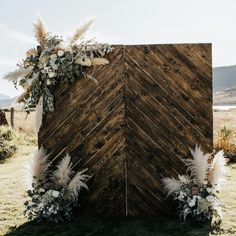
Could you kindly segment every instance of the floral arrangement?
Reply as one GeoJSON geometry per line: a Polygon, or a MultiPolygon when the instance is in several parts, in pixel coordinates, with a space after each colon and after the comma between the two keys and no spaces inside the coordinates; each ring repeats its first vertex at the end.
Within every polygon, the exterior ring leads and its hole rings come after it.
{"type": "Polygon", "coordinates": [[[75,173],[72,169],[71,157],[67,154],[57,166],[56,170],[50,170],[50,163],[48,160],[48,156],[45,151],[43,147],[35,153],[31,162],[28,169],[29,190],[27,191],[28,197],[27,201],[24,204],[26,208],[24,213],[31,220],[37,217],[39,220],[57,223],[67,220],[71,220],[73,213],[73,209],[78,203],[78,194],[81,188],[87,188],[85,181],[90,177],[84,174],[85,170],[75,173]]]}
{"type": "Polygon", "coordinates": [[[189,175],[179,175],[177,179],[167,177],[163,179],[164,189],[167,194],[167,196],[171,198],[176,206],[177,210],[177,214],[180,219],[184,220],[189,219],[195,221],[205,221],[209,220],[214,216],[220,218],[222,217],[221,210],[222,203],[217,196],[225,171],[225,165],[227,160],[224,156],[223,151],[219,151],[216,155],[212,155],[208,153],[204,154],[200,147],[196,145],[195,150],[190,149],[191,154],[194,159],[187,160],[186,163],[188,167],[186,172],[191,174],[189,175]]]}
{"type": "Polygon", "coordinates": [[[35,25],[35,36],[39,44],[36,48],[32,48],[26,52],[26,58],[21,61],[18,65],[19,69],[9,73],[3,78],[14,82],[15,86],[22,86],[25,91],[22,95],[18,97],[17,102],[19,103],[23,102],[25,110],[29,113],[31,109],[38,107],[37,106],[41,101],[43,112],[50,112],[54,111],[54,94],[55,86],[62,81],[70,83],[83,78],[88,78],[96,82],[96,79],[86,73],[86,68],[90,66],[103,65],[109,63],[107,59],[103,57],[108,53],[112,51],[111,45],[98,43],[94,40],[82,40],[85,33],[89,28],[93,22],[92,20],[87,22],[78,29],[68,42],[63,41],[63,40],[60,36],[48,34],[42,21],[40,19],[35,25]]]}

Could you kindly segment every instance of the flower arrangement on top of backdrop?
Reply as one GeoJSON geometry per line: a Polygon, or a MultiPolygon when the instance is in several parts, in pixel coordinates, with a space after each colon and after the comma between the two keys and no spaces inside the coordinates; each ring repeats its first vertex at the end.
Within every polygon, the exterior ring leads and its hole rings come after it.
{"type": "Polygon", "coordinates": [[[83,78],[88,78],[96,82],[96,79],[86,73],[86,67],[106,64],[110,62],[103,56],[112,51],[112,47],[107,44],[97,43],[94,39],[90,40],[85,40],[82,38],[93,22],[92,19],[83,25],[75,33],[68,42],[63,41],[63,39],[56,35],[52,35],[46,31],[43,21],[39,19],[35,25],[35,36],[39,44],[36,48],[32,48],[26,52],[26,58],[17,64],[19,69],[5,75],[4,79],[14,82],[15,86],[22,86],[25,91],[17,100],[18,103],[24,103],[24,109],[28,112],[36,107],[40,102],[44,113],[54,111],[54,93],[55,85],[62,81],[66,81],[70,83],[83,78]]]}
{"type": "Polygon", "coordinates": [[[163,179],[164,189],[167,194],[172,200],[177,209],[177,214],[180,219],[184,220],[188,219],[199,222],[204,221],[210,220],[214,216],[219,219],[223,218],[222,217],[221,209],[222,203],[217,196],[225,171],[225,165],[227,161],[222,150],[215,154],[214,156],[208,153],[204,154],[200,147],[196,145],[195,150],[190,149],[191,154],[194,159],[187,160],[186,163],[188,167],[187,169],[187,173],[190,172],[190,175],[179,175],[177,179],[167,177],[163,179]]]}
{"type": "Polygon", "coordinates": [[[61,222],[66,220],[68,221],[72,219],[73,215],[73,208],[78,205],[78,195],[81,188],[87,188],[85,181],[90,177],[84,173],[87,169],[75,173],[72,169],[71,157],[67,154],[61,161],[57,166],[56,170],[50,170],[50,163],[48,159],[46,152],[42,146],[34,155],[28,167],[28,173],[27,180],[29,187],[27,200],[24,204],[25,208],[24,214],[31,220],[36,218],[42,221],[52,222],[56,223],[61,222]]]}

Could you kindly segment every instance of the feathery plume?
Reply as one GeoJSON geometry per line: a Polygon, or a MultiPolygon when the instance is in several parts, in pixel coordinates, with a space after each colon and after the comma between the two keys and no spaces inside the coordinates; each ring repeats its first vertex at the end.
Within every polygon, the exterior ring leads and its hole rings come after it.
{"type": "Polygon", "coordinates": [[[46,154],[46,150],[42,147],[40,149],[36,151],[33,155],[33,157],[29,163],[28,168],[27,166],[28,182],[31,182],[31,184],[40,180],[41,181],[45,181],[47,175],[47,171],[50,164],[48,161],[48,156],[50,156],[46,154]]]}
{"type": "Polygon", "coordinates": [[[11,81],[15,81],[20,77],[24,76],[28,74],[32,71],[32,68],[28,68],[26,69],[19,69],[12,72],[7,73],[3,78],[3,79],[11,81]]]}
{"type": "Polygon", "coordinates": [[[210,166],[210,169],[209,173],[208,178],[211,184],[214,186],[216,185],[217,189],[219,189],[221,184],[223,180],[224,175],[226,172],[226,166],[227,160],[224,156],[224,154],[223,149],[216,154],[215,155],[213,160],[210,166]]]}
{"type": "Polygon", "coordinates": [[[38,53],[37,49],[33,48],[30,48],[26,53],[27,58],[28,57],[32,56],[36,56],[38,53]]]}
{"type": "Polygon", "coordinates": [[[73,177],[68,186],[68,189],[67,187],[70,196],[75,198],[75,200],[78,196],[78,193],[81,188],[85,188],[88,189],[87,184],[86,186],[85,182],[89,177],[90,176],[83,174],[88,170],[86,169],[83,170],[79,172],[77,172],[77,174],[73,177]]]}
{"type": "Polygon", "coordinates": [[[174,194],[174,192],[179,190],[183,184],[182,182],[173,178],[166,177],[162,179],[164,186],[164,190],[167,194],[167,196],[171,195],[173,192],[174,194]]]}
{"type": "Polygon", "coordinates": [[[91,65],[100,65],[109,64],[109,61],[105,58],[92,58],[91,61],[91,65]]]}
{"type": "Polygon", "coordinates": [[[58,187],[62,187],[67,185],[69,183],[70,179],[70,177],[72,173],[71,166],[72,168],[72,163],[70,163],[71,159],[71,156],[68,154],[66,154],[66,155],[62,160],[57,167],[57,168],[54,172],[52,177],[56,186],[58,187]]]}
{"type": "Polygon", "coordinates": [[[209,169],[208,159],[210,154],[208,153],[204,154],[202,150],[201,151],[201,147],[196,145],[194,150],[192,149],[190,149],[191,154],[193,158],[193,159],[186,160],[186,163],[188,167],[187,171],[189,171],[191,172],[191,176],[201,185],[203,182],[207,177],[208,167],[209,169]]]}
{"type": "Polygon", "coordinates": [[[35,131],[38,133],[40,129],[42,124],[43,114],[43,97],[41,96],[39,100],[37,107],[36,105],[35,116],[35,131]]]}
{"type": "Polygon", "coordinates": [[[43,47],[44,47],[45,41],[47,34],[44,24],[41,18],[40,17],[34,25],[35,36],[39,44],[43,47]]]}
{"type": "Polygon", "coordinates": [[[94,21],[94,19],[88,21],[80,27],[74,34],[70,40],[69,44],[71,45],[75,43],[76,43],[76,41],[80,39],[88,30],[93,23],[94,21]]]}

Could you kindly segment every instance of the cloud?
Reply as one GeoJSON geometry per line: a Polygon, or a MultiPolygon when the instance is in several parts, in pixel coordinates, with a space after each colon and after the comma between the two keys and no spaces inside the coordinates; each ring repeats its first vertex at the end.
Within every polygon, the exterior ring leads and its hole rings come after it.
{"type": "Polygon", "coordinates": [[[35,43],[35,39],[33,37],[26,34],[22,32],[16,30],[12,30],[7,26],[4,24],[0,22],[0,32],[5,36],[12,39],[17,40],[17,42],[19,42],[29,44],[33,44],[35,43]]]}

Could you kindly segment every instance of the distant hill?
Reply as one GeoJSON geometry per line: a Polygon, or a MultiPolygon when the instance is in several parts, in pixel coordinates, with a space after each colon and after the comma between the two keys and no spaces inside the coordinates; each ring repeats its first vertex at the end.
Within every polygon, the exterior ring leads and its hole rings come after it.
{"type": "Polygon", "coordinates": [[[12,98],[8,99],[0,100],[0,108],[10,108],[11,107],[13,102],[14,102],[15,98],[12,98]]]}
{"type": "Polygon", "coordinates": [[[236,65],[231,66],[217,67],[213,68],[213,91],[214,93],[217,92],[234,87],[236,86],[236,65]]]}
{"type": "Polygon", "coordinates": [[[213,68],[213,101],[214,105],[236,105],[236,65],[232,66],[219,67],[213,68]]]}
{"type": "Polygon", "coordinates": [[[12,99],[10,97],[4,94],[0,93],[0,100],[5,100],[12,99]]]}

